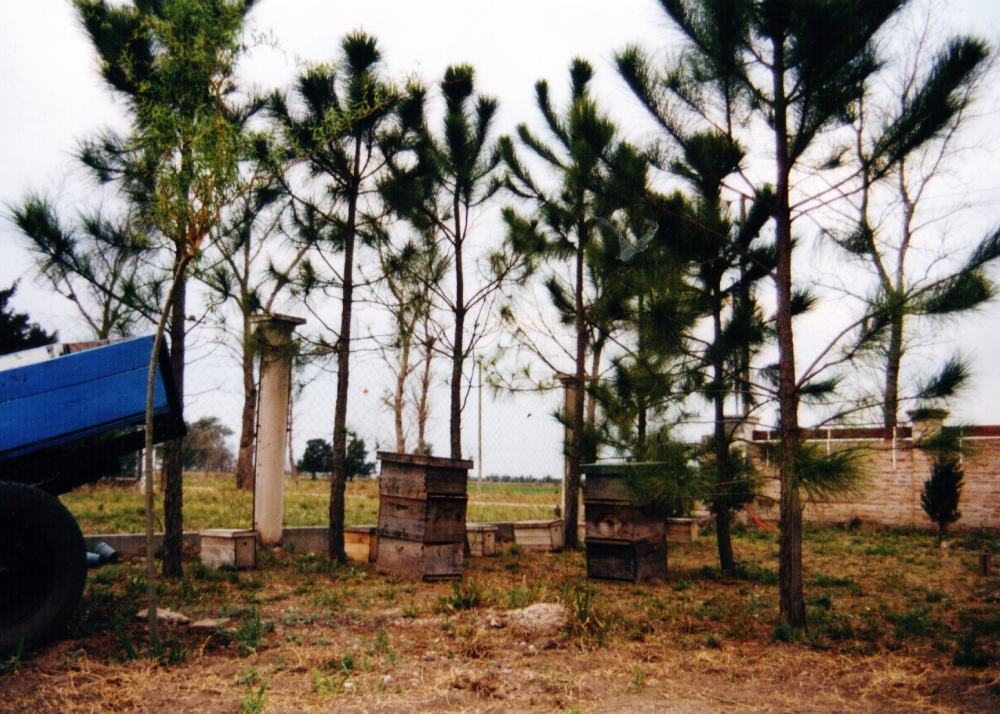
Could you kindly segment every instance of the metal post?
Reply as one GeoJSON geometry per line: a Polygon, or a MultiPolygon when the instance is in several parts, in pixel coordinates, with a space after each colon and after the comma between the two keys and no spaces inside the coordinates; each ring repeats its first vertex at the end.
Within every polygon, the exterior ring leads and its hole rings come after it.
{"type": "Polygon", "coordinates": [[[263,315],[250,318],[259,325],[263,336],[259,401],[255,486],[254,495],[254,527],[259,532],[261,541],[266,547],[279,544],[282,536],[283,500],[292,355],[291,344],[292,333],[296,326],[306,323],[304,319],[280,315],[263,315]]]}

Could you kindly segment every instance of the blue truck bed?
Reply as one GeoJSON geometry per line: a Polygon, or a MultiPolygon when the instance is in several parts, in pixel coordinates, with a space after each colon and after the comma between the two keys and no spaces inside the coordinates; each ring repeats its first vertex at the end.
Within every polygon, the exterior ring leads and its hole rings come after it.
{"type": "MultiPolygon", "coordinates": [[[[0,372],[0,480],[29,483],[56,495],[98,478],[110,469],[119,457],[142,448],[145,439],[141,428],[145,419],[145,400],[149,361],[154,337],[148,336],[118,342],[0,372]]],[[[159,355],[154,398],[154,441],[158,442],[184,435],[181,405],[172,377],[166,345],[159,355]]]]}

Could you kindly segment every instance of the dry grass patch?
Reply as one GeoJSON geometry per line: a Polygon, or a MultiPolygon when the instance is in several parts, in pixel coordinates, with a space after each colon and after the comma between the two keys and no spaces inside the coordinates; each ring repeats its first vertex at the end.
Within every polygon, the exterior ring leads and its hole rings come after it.
{"type": "Polygon", "coordinates": [[[263,553],[255,571],[210,570],[188,561],[185,579],[160,583],[162,605],[195,618],[230,618],[225,628],[212,635],[168,630],[165,649],[156,663],[150,662],[144,625],[133,620],[145,587],[140,561],[93,571],[84,603],[67,640],[9,666],[0,678],[0,711],[63,712],[149,710],[233,712],[394,711],[632,711],[731,712],[797,711],[904,712],[996,711],[1000,706],[1000,670],[988,661],[1000,655],[1000,579],[977,577],[974,548],[990,547],[979,535],[942,552],[928,533],[809,528],[804,543],[810,630],[801,633],[778,627],[774,535],[738,533],[734,545],[742,564],[735,574],[717,570],[712,536],[670,547],[670,581],[635,584],[586,581],[583,553],[529,554],[505,545],[498,557],[472,559],[461,583],[413,583],[381,574],[367,564],[334,565],[318,554],[263,553]],[[560,603],[569,611],[569,621],[555,632],[537,635],[504,625],[503,612],[535,603],[560,603]],[[959,639],[975,636],[965,655],[959,639]],[[139,657],[131,660],[127,642],[139,657]]]}

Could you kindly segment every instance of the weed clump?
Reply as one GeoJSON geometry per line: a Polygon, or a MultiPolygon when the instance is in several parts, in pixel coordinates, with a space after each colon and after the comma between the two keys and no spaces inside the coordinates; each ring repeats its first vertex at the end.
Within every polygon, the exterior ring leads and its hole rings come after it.
{"type": "Polygon", "coordinates": [[[263,647],[265,635],[274,630],[274,623],[267,620],[262,620],[259,610],[255,606],[243,615],[240,625],[234,633],[233,638],[242,654],[247,655],[255,653],[263,647]]]}

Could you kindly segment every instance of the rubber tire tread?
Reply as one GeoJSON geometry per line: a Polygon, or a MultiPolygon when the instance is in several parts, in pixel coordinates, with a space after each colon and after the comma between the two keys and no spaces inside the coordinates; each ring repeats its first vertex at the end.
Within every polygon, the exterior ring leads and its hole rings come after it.
{"type": "Polygon", "coordinates": [[[13,525],[24,524],[25,529],[34,531],[46,540],[52,555],[50,567],[55,576],[48,593],[26,617],[6,627],[0,622],[0,652],[15,650],[20,647],[32,647],[45,643],[60,633],[82,598],[87,576],[86,545],[81,531],[74,517],[57,498],[41,490],[24,484],[0,481],[0,518],[13,525]]]}

